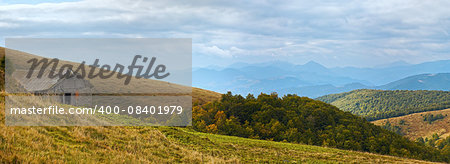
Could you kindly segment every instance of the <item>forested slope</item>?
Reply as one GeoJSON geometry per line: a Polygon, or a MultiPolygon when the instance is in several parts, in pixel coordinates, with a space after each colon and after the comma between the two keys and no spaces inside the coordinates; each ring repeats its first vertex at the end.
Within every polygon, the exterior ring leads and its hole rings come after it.
{"type": "Polygon", "coordinates": [[[340,110],[336,107],[319,101],[294,95],[288,95],[283,97],[279,97],[275,94],[268,95],[263,93],[256,98],[252,95],[249,95],[245,98],[239,95],[233,95],[229,93],[222,96],[222,100],[202,105],[196,105],[193,110],[193,126],[197,131],[252,138],[316,145],[383,154],[420,159],[437,160],[443,160],[448,161],[449,156],[442,154],[434,148],[429,147],[410,141],[406,138],[375,125],[374,125],[362,118],[340,110]]]}
{"type": "Polygon", "coordinates": [[[369,120],[375,120],[406,115],[408,114],[427,111],[440,110],[450,108],[450,91],[433,91],[421,90],[417,91],[397,90],[393,91],[360,89],[362,90],[356,90],[344,93],[327,95],[316,99],[334,105],[344,111],[348,111],[352,113],[363,117],[369,120]]]}

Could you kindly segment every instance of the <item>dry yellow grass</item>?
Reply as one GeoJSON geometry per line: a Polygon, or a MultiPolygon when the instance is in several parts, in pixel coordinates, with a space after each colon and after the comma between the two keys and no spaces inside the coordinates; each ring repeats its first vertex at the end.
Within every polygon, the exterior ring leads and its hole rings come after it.
{"type": "Polygon", "coordinates": [[[1,102],[0,119],[0,163],[280,163],[284,162],[295,163],[421,163],[432,163],[424,161],[368,153],[305,145],[251,139],[194,132],[185,128],[151,127],[8,127],[4,125],[4,106],[1,102]]]}
{"type": "Polygon", "coordinates": [[[436,111],[431,111],[418,113],[392,118],[379,120],[371,122],[380,126],[385,124],[387,120],[394,126],[399,126],[403,129],[401,131],[408,139],[414,140],[419,137],[426,137],[431,138],[432,135],[436,133],[442,138],[450,136],[450,109],[446,109],[442,110],[436,111]],[[438,114],[449,115],[443,119],[435,121],[430,124],[424,121],[422,115],[426,114],[431,114],[435,115],[438,114]],[[404,125],[400,125],[400,119],[405,121],[404,125]]]}

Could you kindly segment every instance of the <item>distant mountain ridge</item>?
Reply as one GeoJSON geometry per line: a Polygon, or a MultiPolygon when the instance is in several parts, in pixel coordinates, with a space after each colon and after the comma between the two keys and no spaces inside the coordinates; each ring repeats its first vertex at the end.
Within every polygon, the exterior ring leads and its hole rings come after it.
{"type": "Polygon", "coordinates": [[[329,94],[344,92],[357,89],[416,90],[441,90],[448,91],[450,87],[450,60],[444,60],[417,64],[411,64],[400,61],[372,68],[357,68],[353,67],[333,68],[328,68],[316,62],[311,61],[302,65],[296,65],[288,62],[278,61],[252,64],[244,63],[235,63],[223,69],[210,68],[199,68],[193,71],[193,86],[207,89],[223,93],[230,91],[236,93],[245,95],[249,93],[254,94],[276,92],[280,94],[296,94],[309,97],[317,97],[329,94]]]}
{"type": "Polygon", "coordinates": [[[417,64],[398,66],[394,66],[383,68],[356,68],[352,67],[336,68],[332,68],[333,72],[339,75],[347,75],[354,78],[367,80],[372,82],[375,85],[381,85],[397,80],[411,76],[420,74],[433,73],[450,73],[450,60],[442,60],[438,61],[428,62],[417,64]]]}
{"type": "Polygon", "coordinates": [[[450,89],[450,73],[439,73],[437,74],[423,74],[411,76],[403,79],[380,86],[379,89],[392,90],[442,90],[449,91],[450,89]]]}
{"type": "Polygon", "coordinates": [[[411,65],[411,64],[401,60],[397,61],[391,63],[379,65],[375,66],[375,68],[384,68],[391,67],[402,66],[406,66],[411,65]]]}

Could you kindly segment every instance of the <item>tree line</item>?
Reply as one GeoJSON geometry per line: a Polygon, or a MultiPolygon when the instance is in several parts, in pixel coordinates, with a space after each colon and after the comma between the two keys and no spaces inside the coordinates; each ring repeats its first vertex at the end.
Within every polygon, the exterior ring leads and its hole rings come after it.
{"type": "Polygon", "coordinates": [[[430,124],[434,122],[435,121],[443,119],[448,116],[446,115],[441,114],[437,114],[435,115],[431,114],[427,113],[429,114],[422,115],[423,119],[423,121],[428,122],[430,124]]]}
{"type": "Polygon", "coordinates": [[[417,138],[416,141],[417,142],[424,145],[437,148],[437,149],[441,150],[442,154],[446,155],[446,156],[450,157],[450,136],[449,136],[445,138],[440,138],[438,134],[433,134],[431,138],[426,137],[425,139],[422,137],[417,138]]]}

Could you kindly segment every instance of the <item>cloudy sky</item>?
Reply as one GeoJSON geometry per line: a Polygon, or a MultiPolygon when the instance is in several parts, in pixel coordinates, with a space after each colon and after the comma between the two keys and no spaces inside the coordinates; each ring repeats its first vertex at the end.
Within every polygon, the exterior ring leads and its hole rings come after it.
{"type": "Polygon", "coordinates": [[[328,67],[345,66],[370,67],[400,61],[411,63],[450,59],[450,0],[388,0],[366,1],[313,1],[308,0],[282,1],[270,1],[258,0],[241,2],[197,0],[191,1],[171,1],[101,0],[69,1],[45,0],[0,0],[0,45],[4,46],[4,38],[147,38],[193,38],[193,67],[202,67],[212,65],[224,66],[237,62],[262,62],[278,60],[301,64],[313,60],[328,67]]]}

